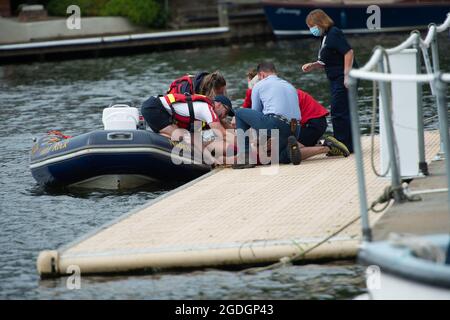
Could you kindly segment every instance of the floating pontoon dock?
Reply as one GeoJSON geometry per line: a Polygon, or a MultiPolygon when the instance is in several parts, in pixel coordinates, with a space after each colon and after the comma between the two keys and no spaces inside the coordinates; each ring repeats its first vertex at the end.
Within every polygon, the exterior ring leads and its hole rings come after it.
{"type": "MultiPolygon", "coordinates": [[[[328,241],[307,253],[304,258],[309,260],[350,258],[356,255],[361,238],[360,223],[356,220],[359,216],[359,199],[354,157],[344,158],[330,158],[319,156],[302,162],[300,166],[280,165],[278,174],[270,171],[276,168],[264,167],[243,170],[219,169],[165,195],[74,242],[57,250],[41,252],[36,263],[40,276],[56,276],[65,274],[68,267],[74,265],[78,266],[82,274],[94,274],[128,272],[144,270],[191,267],[212,267],[269,263],[304,252],[335,233],[338,233],[328,241]],[[351,220],[356,222],[344,228],[351,220]]],[[[363,148],[368,196],[370,202],[376,199],[390,183],[389,179],[379,178],[372,172],[370,159],[371,149],[370,137],[363,137],[363,148]]],[[[428,162],[439,151],[439,133],[426,131],[425,142],[428,162]]],[[[377,138],[373,163],[379,164],[378,142],[377,138]]],[[[372,225],[380,218],[381,214],[370,213],[372,225]]]]}
{"type": "Polygon", "coordinates": [[[408,188],[410,192],[411,196],[420,197],[420,201],[415,201],[398,204],[394,203],[391,207],[377,222],[373,227],[373,235],[375,241],[388,239],[391,233],[410,234],[416,235],[439,234],[447,234],[450,230],[450,225],[449,212],[447,198],[447,183],[445,165],[445,161],[435,161],[429,166],[430,172],[430,176],[425,179],[417,179],[411,182],[408,188]]]}

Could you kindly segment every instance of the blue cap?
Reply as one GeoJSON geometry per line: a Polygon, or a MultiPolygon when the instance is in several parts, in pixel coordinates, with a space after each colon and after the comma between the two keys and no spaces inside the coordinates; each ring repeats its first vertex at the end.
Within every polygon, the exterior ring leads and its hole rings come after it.
{"type": "Polygon", "coordinates": [[[235,114],[232,107],[232,104],[229,98],[223,95],[217,95],[216,97],[215,95],[214,101],[219,102],[226,106],[228,109],[228,115],[230,116],[234,116],[235,114]]]}

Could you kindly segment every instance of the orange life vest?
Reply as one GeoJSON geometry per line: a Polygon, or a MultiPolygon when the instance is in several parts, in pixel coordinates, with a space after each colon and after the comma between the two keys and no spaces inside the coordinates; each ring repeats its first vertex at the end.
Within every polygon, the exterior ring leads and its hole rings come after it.
{"type": "Polygon", "coordinates": [[[185,76],[179,78],[173,81],[170,86],[167,92],[167,94],[187,94],[185,93],[193,94],[195,89],[194,88],[194,84],[192,79],[189,75],[185,75],[185,76]]]}
{"type": "MultiPolygon", "coordinates": [[[[213,108],[214,105],[211,99],[206,96],[197,94],[192,95],[188,94],[178,94],[168,94],[164,96],[164,98],[170,107],[172,111],[172,120],[174,124],[178,124],[177,122],[185,123],[187,125],[181,125],[181,127],[184,127],[193,132],[194,127],[193,125],[195,121],[195,115],[194,111],[193,102],[204,102],[213,108]],[[176,103],[187,103],[189,110],[189,119],[187,124],[185,119],[177,114],[172,105],[176,103]]],[[[206,126],[203,122],[202,127],[206,126]]]]}

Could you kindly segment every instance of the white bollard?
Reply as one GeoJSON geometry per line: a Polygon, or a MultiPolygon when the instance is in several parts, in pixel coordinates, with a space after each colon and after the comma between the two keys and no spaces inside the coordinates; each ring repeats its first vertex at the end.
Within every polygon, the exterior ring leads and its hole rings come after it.
{"type": "MultiPolygon", "coordinates": [[[[419,166],[418,125],[418,87],[415,81],[408,82],[402,81],[392,81],[392,115],[395,138],[399,161],[399,171],[402,178],[409,178],[422,176],[419,166]]],[[[417,74],[417,49],[405,49],[399,53],[389,54],[389,61],[391,73],[396,74],[417,74]]],[[[380,106],[380,150],[381,172],[386,172],[389,166],[389,154],[382,108],[380,106]]],[[[385,58],[385,70],[388,70],[385,58]]],[[[390,177],[391,170],[389,170],[387,177],[390,177]]]]}

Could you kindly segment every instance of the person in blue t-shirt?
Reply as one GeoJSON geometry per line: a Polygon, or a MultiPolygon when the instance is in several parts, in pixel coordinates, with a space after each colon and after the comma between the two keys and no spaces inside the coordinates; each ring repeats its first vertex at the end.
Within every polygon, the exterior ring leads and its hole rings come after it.
{"type": "MultiPolygon", "coordinates": [[[[334,26],[333,20],[322,10],[317,9],[310,12],[306,19],[306,23],[314,36],[322,38],[317,61],[305,64],[302,67],[303,72],[309,72],[316,69],[325,69],[327,77],[330,82],[331,92],[331,119],[333,127],[334,137],[345,145],[351,153],[353,150],[353,146],[351,130],[350,116],[348,96],[348,76],[352,67],[357,67],[353,50],[340,29],[334,26]]],[[[341,155],[330,153],[329,156],[341,155]]]]}

